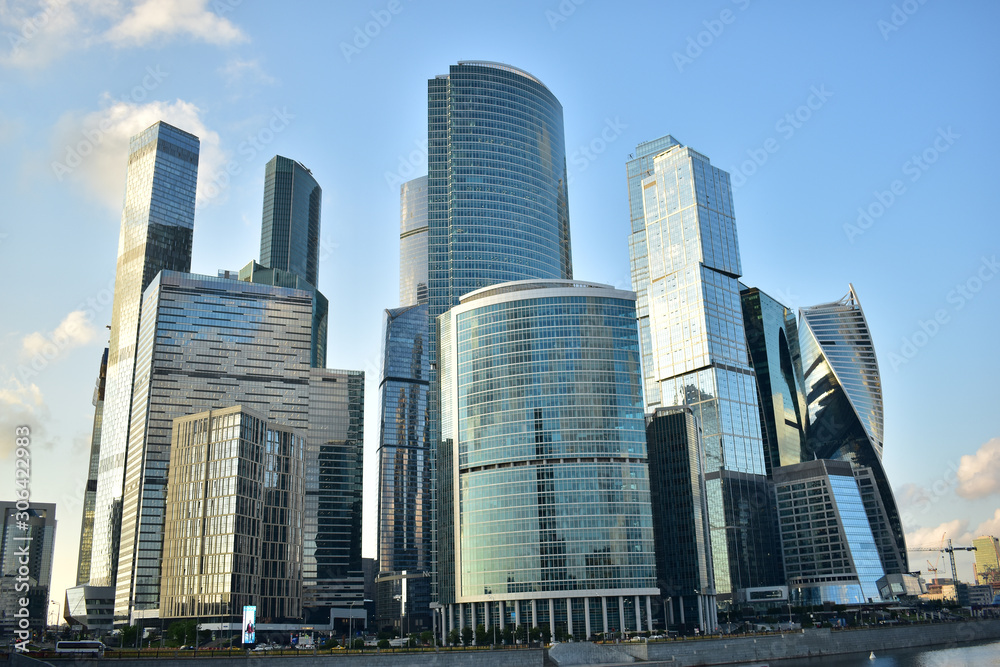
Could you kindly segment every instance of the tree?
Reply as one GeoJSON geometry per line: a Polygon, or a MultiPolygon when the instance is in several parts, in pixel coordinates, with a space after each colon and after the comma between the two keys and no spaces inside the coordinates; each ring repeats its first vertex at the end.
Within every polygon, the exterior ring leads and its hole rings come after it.
{"type": "Polygon", "coordinates": [[[521,624],[516,627],[514,631],[514,636],[517,641],[522,642],[526,641],[528,638],[528,630],[525,625],[521,624]]]}
{"type": "Polygon", "coordinates": [[[478,624],[475,630],[475,635],[476,645],[483,646],[488,645],[490,640],[490,635],[483,624],[478,624]]]}
{"type": "Polygon", "coordinates": [[[509,645],[513,644],[514,631],[510,625],[505,625],[502,632],[502,639],[503,643],[509,645]]]}
{"type": "Polygon", "coordinates": [[[377,644],[377,648],[382,649],[386,649],[391,647],[390,643],[388,639],[379,639],[377,644]]]}
{"type": "Polygon", "coordinates": [[[432,631],[427,631],[421,632],[420,637],[421,644],[432,644],[435,638],[432,631]]]}
{"type": "Polygon", "coordinates": [[[472,644],[474,634],[472,629],[468,627],[464,627],[461,631],[461,634],[463,645],[468,646],[472,644]]]}
{"type": "Polygon", "coordinates": [[[460,635],[457,629],[452,629],[447,636],[447,640],[450,645],[454,646],[458,645],[460,639],[460,635]]]}
{"type": "Polygon", "coordinates": [[[363,649],[365,645],[364,643],[364,639],[360,638],[357,638],[352,641],[351,648],[354,649],[363,649]]]}
{"type": "Polygon", "coordinates": [[[530,641],[535,642],[539,641],[542,637],[541,628],[537,626],[530,628],[529,633],[529,637],[530,641]]]}
{"type": "Polygon", "coordinates": [[[550,642],[551,634],[548,625],[542,626],[541,631],[541,636],[543,643],[547,644],[550,642]]]}

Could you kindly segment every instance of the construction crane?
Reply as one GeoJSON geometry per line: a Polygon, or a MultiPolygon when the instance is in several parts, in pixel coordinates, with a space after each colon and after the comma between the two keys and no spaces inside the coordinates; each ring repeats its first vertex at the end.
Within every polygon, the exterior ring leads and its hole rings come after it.
{"type": "MultiPolygon", "coordinates": [[[[976,547],[972,546],[966,547],[960,547],[953,546],[951,538],[947,539],[947,546],[943,546],[943,542],[941,548],[911,548],[910,551],[920,551],[945,553],[949,553],[953,582],[958,583],[957,571],[954,554],[955,550],[970,551],[976,551],[976,547]]],[[[932,570],[936,572],[936,567],[932,570]]]]}

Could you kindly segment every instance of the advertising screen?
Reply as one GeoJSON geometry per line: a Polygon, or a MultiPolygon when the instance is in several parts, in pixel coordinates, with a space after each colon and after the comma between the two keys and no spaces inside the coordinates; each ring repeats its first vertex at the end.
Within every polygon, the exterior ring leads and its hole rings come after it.
{"type": "Polygon", "coordinates": [[[243,606],[242,636],[242,644],[255,644],[255,622],[256,606],[243,606]]]}

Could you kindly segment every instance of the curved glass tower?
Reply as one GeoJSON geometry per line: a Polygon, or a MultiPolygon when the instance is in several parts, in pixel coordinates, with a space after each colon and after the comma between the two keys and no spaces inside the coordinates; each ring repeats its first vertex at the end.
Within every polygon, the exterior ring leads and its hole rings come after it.
{"type": "Polygon", "coordinates": [[[442,440],[439,463],[440,602],[446,606],[443,630],[514,625],[548,627],[553,636],[651,629],[650,596],[656,596],[654,548],[634,294],[606,286],[571,281],[551,280],[507,283],[473,292],[439,319],[442,440]]]}
{"type": "Polygon", "coordinates": [[[282,156],[276,156],[266,164],[264,192],[260,263],[268,268],[279,269],[296,274],[314,286],[318,286],[319,243],[322,190],[308,169],[300,163],[282,156]]]}
{"type": "Polygon", "coordinates": [[[799,342],[808,418],[806,433],[807,454],[814,458],[842,460],[870,469],[888,524],[885,532],[875,536],[886,573],[906,573],[908,567],[904,534],[893,494],[881,462],[883,447],[883,406],[880,375],[871,334],[854,287],[850,284],[848,294],[838,301],[800,309],[799,342]]]}

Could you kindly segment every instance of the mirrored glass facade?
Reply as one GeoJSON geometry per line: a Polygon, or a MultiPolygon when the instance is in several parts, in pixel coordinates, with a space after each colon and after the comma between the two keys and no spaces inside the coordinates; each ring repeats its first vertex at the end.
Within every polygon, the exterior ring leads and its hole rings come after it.
{"type": "MultiPolygon", "coordinates": [[[[838,301],[801,309],[799,319],[799,342],[808,420],[806,429],[808,454],[817,458],[847,461],[870,470],[879,494],[889,536],[881,535],[878,541],[886,574],[906,573],[908,569],[905,539],[896,503],[881,461],[883,448],[883,408],[880,375],[871,334],[855,290],[851,285],[848,294],[838,301]]],[[[878,529],[879,520],[875,520],[872,527],[878,529]]]]}
{"type": "Polygon", "coordinates": [[[754,507],[766,481],[757,385],[748,356],[738,281],[741,269],[729,174],[711,165],[709,159],[668,136],[637,146],[636,157],[626,164],[631,217],[630,256],[643,361],[645,404],[648,411],[663,406],[689,406],[702,428],[716,592],[724,600],[741,589],[780,584],[780,571],[775,566],[773,522],[754,507]]]}
{"type": "Polygon", "coordinates": [[[318,286],[319,245],[322,190],[308,169],[300,163],[282,156],[276,156],[266,165],[265,174],[260,260],[262,265],[296,274],[312,285],[318,286]]]}
{"type": "Polygon", "coordinates": [[[649,597],[657,595],[649,482],[633,294],[605,286],[571,281],[550,280],[507,283],[476,291],[439,319],[441,334],[442,441],[441,450],[440,593],[448,629],[464,623],[548,625],[553,633],[577,634],[651,628],[649,597]]]}
{"type": "Polygon", "coordinates": [[[425,175],[402,184],[400,195],[400,273],[399,302],[402,306],[424,304],[428,303],[428,249],[427,194],[428,180],[425,175]]]}
{"type": "Polygon", "coordinates": [[[877,583],[884,575],[878,550],[870,527],[866,510],[850,462],[816,460],[775,469],[774,478],[785,570],[791,603],[802,605],[818,605],[828,602],[839,604],[853,604],[882,601],[877,583]]]}
{"type": "Polygon", "coordinates": [[[143,301],[124,503],[119,569],[116,591],[116,616],[126,616],[134,609],[152,609],[158,606],[165,497],[172,419],[207,410],[240,404],[263,415],[265,419],[306,433],[309,428],[309,401],[313,316],[315,292],[169,271],[162,272],[147,289],[143,301]]]}
{"type": "Polygon", "coordinates": [[[805,441],[806,406],[802,388],[802,372],[799,352],[798,329],[794,312],[757,288],[741,286],[741,298],[748,349],[760,392],[761,427],[766,469],[769,476],[774,468],[797,463],[813,458],[804,452],[805,441]]]}
{"type": "Polygon", "coordinates": [[[667,627],[689,635],[695,627],[704,632],[713,632],[717,625],[716,603],[713,595],[714,581],[706,486],[703,469],[701,430],[689,407],[660,408],[646,417],[646,438],[649,462],[652,510],[657,566],[657,583],[661,596],[670,598],[663,619],[667,627]]]}
{"type": "Polygon", "coordinates": [[[271,623],[300,620],[302,612],[302,588],[305,439],[301,432],[266,421],[261,415],[239,405],[178,418],[173,421],[169,476],[166,496],[161,591],[161,619],[212,617],[240,622],[244,605],[256,605],[258,622],[271,623]]]}
{"type": "Polygon", "coordinates": [[[186,271],[190,269],[199,148],[199,138],[159,121],[130,139],[127,180],[119,243],[109,348],[106,393],[101,436],[100,473],[97,485],[90,581],[94,585],[114,585],[117,572],[127,449],[129,436],[136,351],[142,293],[161,270],[186,271]]]}
{"type": "Polygon", "coordinates": [[[88,473],[84,494],[76,584],[82,585],[90,581],[90,567],[94,527],[94,511],[96,506],[97,484],[100,460],[100,442],[106,384],[108,349],[104,348],[92,401],[95,409],[93,425],[88,473]]]}
{"type": "Polygon", "coordinates": [[[430,525],[431,455],[428,407],[429,371],[428,311],[426,304],[387,310],[384,317],[380,393],[382,414],[378,456],[380,473],[378,511],[378,628],[398,627],[402,615],[406,632],[420,632],[432,628],[429,605],[431,601],[430,578],[432,545],[430,525]],[[397,595],[402,595],[404,571],[407,607],[401,611],[397,595]]]}

